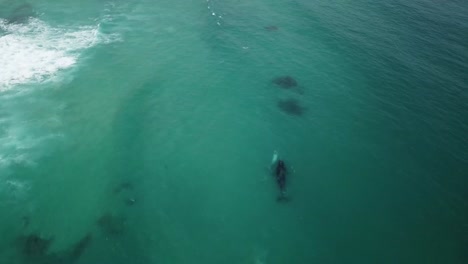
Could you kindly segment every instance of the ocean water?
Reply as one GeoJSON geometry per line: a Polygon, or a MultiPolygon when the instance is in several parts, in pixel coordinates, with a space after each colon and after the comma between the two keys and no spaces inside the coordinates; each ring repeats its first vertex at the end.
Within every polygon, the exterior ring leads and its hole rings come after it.
{"type": "Polygon", "coordinates": [[[273,264],[278,263],[454,263],[468,263],[468,2],[464,0],[363,1],[270,0],[128,1],[117,0],[49,1],[0,0],[0,264],[232,263],[273,264]],[[270,167],[274,150],[287,163],[287,202],[277,202],[279,191],[270,167]]]}

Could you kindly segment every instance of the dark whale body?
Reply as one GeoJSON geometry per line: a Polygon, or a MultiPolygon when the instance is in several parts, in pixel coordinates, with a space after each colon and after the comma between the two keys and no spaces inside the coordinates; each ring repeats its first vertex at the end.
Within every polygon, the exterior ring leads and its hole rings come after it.
{"type": "Polygon", "coordinates": [[[287,169],[285,164],[283,160],[278,160],[274,169],[274,173],[276,181],[277,184],[280,190],[280,194],[277,199],[277,201],[287,201],[288,199],[286,195],[286,187],[287,169]]]}

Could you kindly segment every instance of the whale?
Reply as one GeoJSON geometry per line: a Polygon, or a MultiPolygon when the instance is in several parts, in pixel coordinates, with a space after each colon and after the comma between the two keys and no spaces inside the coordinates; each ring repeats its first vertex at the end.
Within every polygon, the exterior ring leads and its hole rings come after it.
{"type": "Polygon", "coordinates": [[[278,203],[279,202],[284,202],[289,201],[289,198],[286,191],[286,187],[288,172],[288,170],[284,161],[284,160],[280,159],[277,152],[275,151],[273,155],[272,162],[272,170],[277,186],[279,189],[280,193],[277,198],[278,203]]]}

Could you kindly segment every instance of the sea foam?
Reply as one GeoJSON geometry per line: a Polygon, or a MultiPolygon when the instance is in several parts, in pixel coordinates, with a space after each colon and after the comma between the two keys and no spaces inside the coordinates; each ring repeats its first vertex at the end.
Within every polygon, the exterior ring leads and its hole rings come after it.
{"type": "Polygon", "coordinates": [[[99,43],[108,42],[108,36],[99,33],[99,25],[74,27],[53,27],[38,18],[30,18],[26,23],[14,24],[10,24],[6,20],[0,19],[0,32],[4,32],[0,37],[0,92],[10,89],[19,84],[38,83],[46,81],[52,78],[61,70],[67,69],[75,65],[81,53],[85,50],[99,43]]]}
{"type": "Polygon", "coordinates": [[[39,150],[46,146],[50,146],[51,142],[61,138],[59,114],[60,110],[60,102],[42,102],[33,98],[27,93],[5,93],[5,91],[19,88],[19,85],[37,84],[52,80],[61,80],[62,72],[75,66],[86,50],[98,44],[105,44],[118,40],[117,35],[99,33],[99,24],[88,26],[52,26],[38,18],[30,18],[22,23],[10,23],[6,20],[0,18],[0,174],[5,174],[2,170],[13,164],[33,164],[39,155],[39,150]],[[45,110],[32,116],[27,108],[36,107],[45,110]],[[19,107],[22,103],[27,107],[19,107]],[[41,106],[46,103],[47,107],[41,106]]]}

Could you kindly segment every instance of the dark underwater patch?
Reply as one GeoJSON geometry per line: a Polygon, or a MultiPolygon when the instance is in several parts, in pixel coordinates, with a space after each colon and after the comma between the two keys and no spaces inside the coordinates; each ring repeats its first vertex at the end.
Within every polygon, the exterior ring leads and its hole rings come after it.
{"type": "Polygon", "coordinates": [[[26,3],[21,5],[14,9],[10,16],[7,17],[7,22],[11,24],[16,24],[23,23],[27,22],[29,18],[34,16],[34,13],[32,5],[26,3]]]}
{"type": "Polygon", "coordinates": [[[277,26],[271,25],[269,26],[265,26],[264,29],[268,31],[277,31],[279,28],[277,26]]]}
{"type": "Polygon", "coordinates": [[[117,195],[125,196],[127,198],[123,199],[125,205],[130,206],[134,205],[136,201],[136,200],[134,197],[134,185],[130,182],[127,181],[123,182],[114,188],[113,192],[117,195]]]}
{"type": "Polygon", "coordinates": [[[125,218],[120,216],[116,216],[110,213],[106,213],[98,219],[97,223],[100,229],[104,235],[109,236],[114,236],[121,235],[124,231],[126,223],[125,218]]]}
{"type": "Polygon", "coordinates": [[[132,206],[136,203],[136,199],[131,197],[124,199],[125,204],[128,206],[132,206]]]}
{"type": "Polygon", "coordinates": [[[116,187],[114,189],[114,193],[118,194],[119,193],[123,191],[126,191],[133,190],[134,187],[132,183],[125,181],[127,182],[123,182],[116,187]]]}
{"type": "Polygon", "coordinates": [[[73,262],[79,259],[83,253],[89,246],[92,240],[92,238],[91,234],[88,234],[84,237],[79,241],[78,241],[67,255],[68,258],[70,262],[73,262]]]}
{"type": "Polygon", "coordinates": [[[29,226],[30,222],[30,217],[28,216],[23,216],[21,219],[22,223],[22,227],[25,228],[27,228],[29,226]]]}
{"type": "Polygon", "coordinates": [[[35,259],[41,259],[45,257],[47,255],[48,249],[52,241],[52,239],[46,239],[36,234],[32,234],[22,237],[20,237],[20,243],[21,251],[25,258],[30,260],[35,259]]]}
{"type": "Polygon", "coordinates": [[[278,108],[284,112],[290,115],[301,116],[305,113],[305,107],[301,106],[299,102],[295,99],[288,99],[284,100],[279,100],[277,104],[278,108]]]}
{"type": "Polygon", "coordinates": [[[281,76],[274,79],[273,78],[273,83],[285,89],[290,89],[298,86],[298,83],[293,77],[289,76],[281,76]]]}
{"type": "Polygon", "coordinates": [[[23,257],[24,263],[45,264],[43,263],[52,264],[63,264],[65,263],[70,264],[76,262],[90,245],[92,238],[91,234],[87,235],[66,251],[55,253],[49,252],[49,248],[53,240],[54,239],[48,238],[44,238],[39,235],[35,234],[29,234],[29,235],[20,237],[19,240],[20,251],[23,257]]]}

